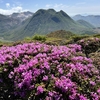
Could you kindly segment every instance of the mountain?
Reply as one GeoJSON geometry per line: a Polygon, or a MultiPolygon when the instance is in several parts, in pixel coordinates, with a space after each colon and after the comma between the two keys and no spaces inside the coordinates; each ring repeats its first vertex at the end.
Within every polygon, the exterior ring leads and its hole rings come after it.
{"type": "Polygon", "coordinates": [[[14,41],[22,39],[28,36],[29,37],[33,36],[35,34],[47,34],[54,31],[59,30],[64,30],[69,31],[80,34],[80,33],[84,33],[83,34],[87,32],[90,33],[91,33],[92,30],[87,28],[87,27],[84,26],[75,21],[68,15],[63,11],[62,10],[58,12],[57,12],[53,9],[43,10],[45,9],[40,9],[35,13],[34,12],[33,16],[23,21],[16,29],[10,30],[6,32],[1,35],[0,36],[4,38],[5,39],[14,40],[14,41]]]}
{"type": "Polygon", "coordinates": [[[10,15],[4,15],[0,14],[0,34],[1,34],[8,31],[16,28],[17,27],[21,24],[21,22],[25,20],[33,15],[33,13],[29,12],[24,12],[20,13],[14,13],[10,15]]]}
{"type": "Polygon", "coordinates": [[[8,16],[0,14],[0,34],[12,29],[16,27],[20,22],[20,20],[12,18],[9,18],[8,16]]]}
{"type": "Polygon", "coordinates": [[[30,35],[32,35],[34,31],[34,34],[38,33],[40,34],[44,34],[42,33],[46,34],[52,32],[50,31],[54,31],[60,29],[71,30],[73,27],[73,29],[77,27],[77,25],[75,21],[73,20],[64,12],[63,11],[57,12],[56,11],[52,9],[46,10],[41,9],[37,11],[32,17],[30,21],[26,27],[25,28],[24,33],[25,35],[28,31],[30,35]]]}
{"type": "Polygon", "coordinates": [[[21,21],[21,22],[32,16],[34,14],[32,12],[26,11],[28,12],[15,13],[14,13],[8,16],[11,18],[18,19],[21,21]]]}
{"type": "Polygon", "coordinates": [[[74,15],[76,16],[72,17],[75,21],[80,20],[84,20],[88,22],[94,26],[96,27],[100,27],[100,15],[90,15],[86,16],[78,15],[74,15]]]}
{"type": "Polygon", "coordinates": [[[93,25],[88,22],[84,20],[77,20],[77,22],[86,27],[91,28],[95,28],[93,25]]]}

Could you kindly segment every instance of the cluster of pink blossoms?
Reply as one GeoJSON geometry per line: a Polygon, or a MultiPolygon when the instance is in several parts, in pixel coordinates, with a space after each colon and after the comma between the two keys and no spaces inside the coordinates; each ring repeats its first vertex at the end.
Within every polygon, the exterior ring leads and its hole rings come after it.
{"type": "Polygon", "coordinates": [[[40,43],[23,43],[25,44],[20,44],[15,46],[7,47],[1,47],[0,50],[0,66],[4,66],[4,70],[5,74],[8,70],[9,72],[8,79],[15,84],[14,85],[14,91],[15,96],[18,96],[24,100],[26,98],[34,98],[34,100],[83,100],[99,100],[100,98],[100,88],[99,90],[100,84],[100,74],[98,70],[93,66],[92,61],[90,58],[85,57],[81,56],[82,52],[81,51],[81,46],[76,44],[72,44],[67,47],[65,46],[58,46],[48,45],[40,43]]]}

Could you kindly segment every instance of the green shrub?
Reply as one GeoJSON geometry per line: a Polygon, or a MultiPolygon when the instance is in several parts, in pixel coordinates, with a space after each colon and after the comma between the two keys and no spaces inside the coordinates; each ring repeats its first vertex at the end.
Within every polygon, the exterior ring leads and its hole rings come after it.
{"type": "Polygon", "coordinates": [[[95,37],[100,38],[100,34],[97,34],[93,35],[93,37],[95,37]]]}
{"type": "Polygon", "coordinates": [[[28,41],[26,40],[31,40],[31,38],[29,37],[25,37],[24,41],[25,40],[28,41]]]}
{"type": "Polygon", "coordinates": [[[46,40],[46,36],[40,35],[36,35],[32,37],[32,40],[36,40],[45,42],[46,40]]]}

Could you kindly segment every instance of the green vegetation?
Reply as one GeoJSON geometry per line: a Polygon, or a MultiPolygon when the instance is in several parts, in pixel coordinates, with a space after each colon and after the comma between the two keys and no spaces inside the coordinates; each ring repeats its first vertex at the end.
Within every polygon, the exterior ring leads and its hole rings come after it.
{"type": "Polygon", "coordinates": [[[36,35],[32,37],[32,40],[36,40],[45,42],[46,40],[46,36],[40,35],[36,35]]]}
{"type": "Polygon", "coordinates": [[[95,37],[100,38],[100,34],[94,34],[96,35],[92,35],[95,37]]]}

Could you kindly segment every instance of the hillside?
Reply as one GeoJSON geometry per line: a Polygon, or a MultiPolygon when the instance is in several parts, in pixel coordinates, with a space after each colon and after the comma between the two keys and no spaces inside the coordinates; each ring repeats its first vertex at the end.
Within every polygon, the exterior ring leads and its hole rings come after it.
{"type": "Polygon", "coordinates": [[[77,22],[86,27],[90,28],[94,28],[94,26],[88,22],[84,20],[77,20],[77,22]]]}
{"type": "Polygon", "coordinates": [[[62,10],[58,12],[57,12],[53,9],[43,10],[45,9],[41,9],[39,10],[35,13],[34,13],[32,17],[26,20],[22,23],[21,23],[20,27],[17,28],[13,30],[9,30],[9,31],[3,34],[2,34],[1,38],[2,37],[5,39],[14,40],[14,41],[22,39],[28,36],[30,37],[34,35],[35,34],[47,34],[53,31],[59,30],[63,30],[70,31],[76,33],[83,33],[83,34],[87,32],[88,30],[88,33],[92,33],[90,32],[93,31],[84,26],[76,22],[69,16],[63,11],[62,10]]]}

